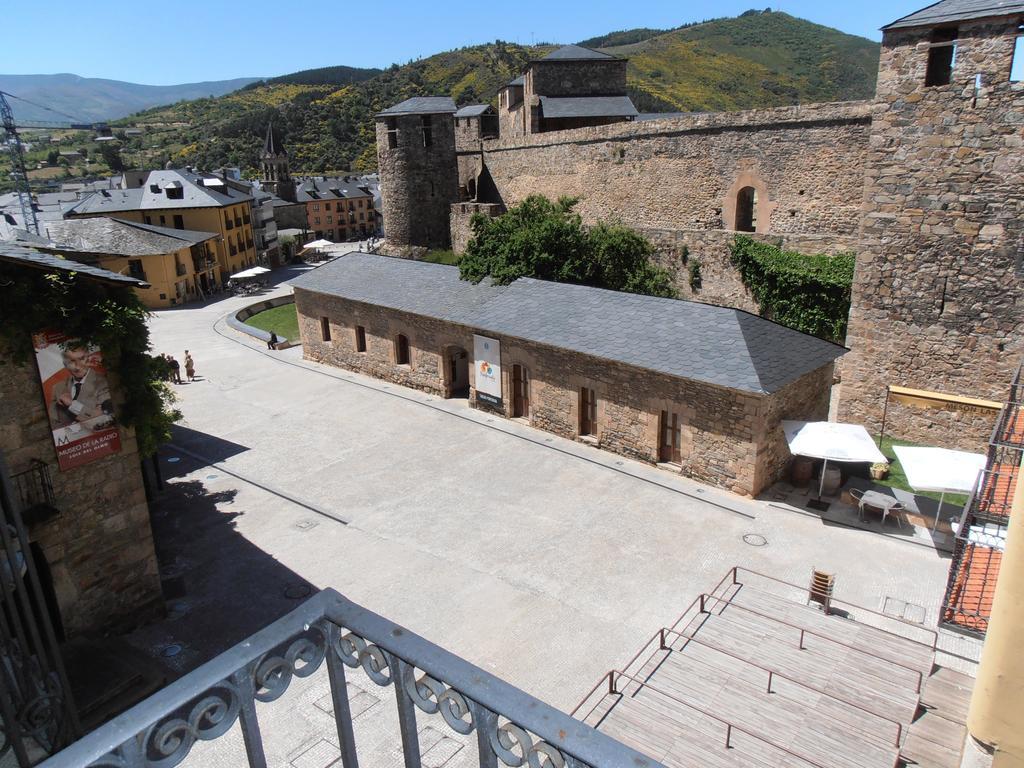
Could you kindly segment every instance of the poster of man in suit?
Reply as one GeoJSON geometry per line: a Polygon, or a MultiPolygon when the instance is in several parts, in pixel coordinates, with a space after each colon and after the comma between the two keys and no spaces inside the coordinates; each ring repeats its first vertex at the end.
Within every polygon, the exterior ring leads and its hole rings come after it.
{"type": "Polygon", "coordinates": [[[120,439],[108,380],[99,349],[55,331],[45,331],[32,335],[43,393],[60,469],[68,470],[120,451],[120,439]]]}

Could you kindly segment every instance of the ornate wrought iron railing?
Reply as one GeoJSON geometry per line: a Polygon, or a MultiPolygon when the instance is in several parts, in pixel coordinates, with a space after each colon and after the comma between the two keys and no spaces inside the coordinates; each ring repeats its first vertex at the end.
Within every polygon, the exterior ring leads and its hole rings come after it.
{"type": "Polygon", "coordinates": [[[570,768],[605,767],[658,768],[662,765],[546,704],[472,664],[332,591],[326,589],[286,616],[177,681],[43,763],[43,768],[133,768],[137,766],[173,766],[183,761],[197,741],[217,739],[239,723],[250,767],[267,765],[255,702],[269,703],[283,695],[294,677],[309,677],[326,664],[343,767],[355,768],[359,766],[346,682],[346,668],[361,668],[375,685],[394,688],[405,768],[420,768],[421,756],[416,720],[417,712],[440,714],[449,727],[463,735],[475,734],[481,768],[528,765],[532,768],[570,768]]]}
{"type": "MultiPolygon", "coordinates": [[[[46,602],[25,523],[20,511],[23,489],[11,481],[4,456],[0,451],[0,765],[15,765],[25,768],[38,762],[41,756],[55,752],[78,736],[81,730],[53,625],[45,609],[46,602]]],[[[50,479],[45,474],[46,487],[50,479]]]]}

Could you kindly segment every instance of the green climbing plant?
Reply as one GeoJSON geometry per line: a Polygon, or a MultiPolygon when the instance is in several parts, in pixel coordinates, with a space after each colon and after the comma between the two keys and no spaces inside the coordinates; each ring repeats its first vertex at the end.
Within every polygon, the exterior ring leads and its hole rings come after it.
{"type": "Polygon", "coordinates": [[[124,402],[118,409],[119,422],[134,429],[141,456],[153,455],[161,443],[169,439],[171,425],[182,416],[173,406],[174,396],[164,379],[166,365],[161,358],[151,355],[146,309],[131,288],[114,287],[83,278],[74,273],[55,274],[3,264],[0,268],[0,344],[8,353],[11,363],[17,365],[30,364],[34,354],[31,334],[48,329],[57,330],[101,349],[108,373],[124,394],[124,402]]]}
{"type": "Polygon", "coordinates": [[[739,234],[731,245],[731,260],[759,306],[761,315],[799,331],[840,343],[845,339],[850,304],[855,258],[853,253],[808,255],[784,250],[739,234]]]}

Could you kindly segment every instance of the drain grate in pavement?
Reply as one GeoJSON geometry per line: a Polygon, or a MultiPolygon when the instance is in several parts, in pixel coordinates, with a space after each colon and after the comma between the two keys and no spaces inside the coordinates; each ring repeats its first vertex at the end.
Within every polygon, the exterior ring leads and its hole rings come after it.
{"type": "MultiPolygon", "coordinates": [[[[347,683],[347,690],[351,715],[353,720],[380,702],[380,698],[352,683],[347,683]]],[[[334,713],[332,693],[328,693],[315,701],[314,706],[333,717],[334,713]]]]}
{"type": "Polygon", "coordinates": [[[320,524],[319,522],[311,519],[303,519],[294,524],[292,528],[302,531],[308,531],[320,524]]]}
{"type": "Polygon", "coordinates": [[[160,655],[166,658],[177,656],[183,650],[183,646],[179,644],[171,644],[160,650],[160,655]]]}
{"type": "Polygon", "coordinates": [[[333,765],[341,757],[339,749],[325,739],[321,739],[290,761],[290,765],[294,768],[326,768],[333,765]]]}
{"type": "Polygon", "coordinates": [[[462,749],[463,744],[444,735],[437,743],[422,754],[422,765],[426,768],[441,768],[457,753],[462,749]]]}
{"type": "Polygon", "coordinates": [[[914,623],[923,624],[926,618],[926,609],[922,606],[895,598],[886,596],[883,607],[883,613],[896,618],[900,618],[914,623]]]}

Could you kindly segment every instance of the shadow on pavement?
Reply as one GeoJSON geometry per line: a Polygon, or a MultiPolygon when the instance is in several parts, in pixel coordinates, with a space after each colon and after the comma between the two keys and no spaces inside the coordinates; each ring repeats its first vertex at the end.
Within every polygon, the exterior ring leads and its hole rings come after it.
{"type": "Polygon", "coordinates": [[[202,479],[175,479],[204,468],[204,463],[166,451],[159,458],[167,483],[151,504],[152,527],[167,608],[167,618],[135,631],[126,638],[132,645],[157,660],[174,676],[187,673],[290,611],[320,590],[239,533],[237,521],[249,512],[237,501],[239,480],[213,469],[202,479]],[[171,464],[169,458],[180,458],[171,464]]]}
{"type": "MultiPolygon", "coordinates": [[[[234,443],[215,436],[179,425],[172,425],[171,432],[174,445],[199,456],[211,463],[220,462],[249,450],[249,447],[234,443]]],[[[182,473],[176,463],[161,462],[161,466],[166,478],[180,477],[182,473]]],[[[174,458],[178,454],[172,452],[168,455],[174,458]]]]}

